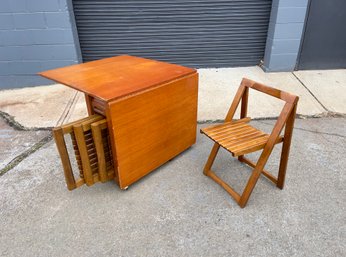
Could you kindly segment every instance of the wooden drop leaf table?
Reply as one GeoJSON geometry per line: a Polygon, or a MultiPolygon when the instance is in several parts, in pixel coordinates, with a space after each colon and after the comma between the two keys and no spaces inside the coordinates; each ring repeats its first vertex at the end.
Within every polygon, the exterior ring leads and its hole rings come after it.
{"type": "Polygon", "coordinates": [[[131,56],[117,56],[42,72],[40,75],[80,91],[84,93],[88,110],[89,116],[81,120],[70,123],[54,129],[54,136],[63,165],[67,186],[69,190],[76,188],[83,184],[91,185],[99,181],[104,182],[110,179],[114,179],[121,189],[125,189],[130,185],[168,161],[194,144],[196,140],[198,81],[198,74],[195,69],[158,61],[131,56]],[[80,172],[80,179],[75,179],[63,134],[70,134],[72,139],[74,152],[80,172]]]}

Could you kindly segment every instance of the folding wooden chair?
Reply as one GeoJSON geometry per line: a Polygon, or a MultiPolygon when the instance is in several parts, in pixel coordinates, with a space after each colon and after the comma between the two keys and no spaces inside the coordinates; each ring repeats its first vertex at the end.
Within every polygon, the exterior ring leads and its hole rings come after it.
{"type": "Polygon", "coordinates": [[[283,189],[292,135],[296,112],[298,97],[274,88],[269,87],[251,80],[244,78],[237,92],[223,124],[215,125],[207,128],[201,129],[201,133],[203,133],[215,142],[207,162],[204,168],[204,174],[211,178],[225,189],[235,200],[239,204],[241,208],[244,208],[255,186],[260,175],[262,174],[275,184],[278,188],[283,189]],[[251,119],[247,115],[247,111],[249,88],[251,88],[280,99],[286,102],[280,114],[270,135],[263,132],[247,124],[251,119]],[[238,157],[238,160],[254,168],[252,173],[242,194],[239,194],[214,173],[211,168],[220,147],[220,146],[229,151],[234,157],[238,157]],[[264,169],[266,163],[275,145],[282,142],[283,143],[279,171],[277,178],[264,169]],[[246,154],[259,150],[263,150],[256,164],[243,156],[246,154]],[[234,121],[232,119],[241,100],[241,107],[240,120],[234,121]],[[285,126],[284,136],[279,135],[285,126]]]}
{"type": "Polygon", "coordinates": [[[70,190],[77,188],[84,184],[90,186],[97,182],[105,182],[113,179],[115,175],[110,145],[108,138],[108,128],[106,119],[100,115],[95,114],[88,117],[53,129],[53,133],[57,148],[62,162],[67,188],[70,190]],[[70,135],[79,172],[79,177],[77,180],[74,175],[67,147],[64,136],[66,134],[70,135]]]}

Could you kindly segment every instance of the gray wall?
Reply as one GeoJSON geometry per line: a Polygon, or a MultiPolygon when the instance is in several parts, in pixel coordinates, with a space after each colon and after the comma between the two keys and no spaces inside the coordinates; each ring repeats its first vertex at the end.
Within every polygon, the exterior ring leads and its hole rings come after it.
{"type": "Polygon", "coordinates": [[[293,71],[296,65],[300,47],[302,38],[305,21],[307,13],[308,0],[273,0],[272,9],[268,32],[263,68],[266,71],[293,71]]]}
{"type": "Polygon", "coordinates": [[[68,0],[1,0],[0,7],[0,89],[30,86],[36,85],[51,84],[51,81],[41,78],[35,74],[40,71],[51,69],[77,63],[80,57],[78,40],[73,33],[68,5],[68,0]]]}
{"type": "MultiPolygon", "coordinates": [[[[80,48],[73,15],[71,13],[71,0],[1,0],[0,9],[0,89],[21,87],[37,85],[51,84],[52,82],[35,75],[37,72],[81,62],[80,48]]],[[[273,0],[269,29],[263,66],[264,71],[291,71],[295,68],[300,47],[307,9],[308,0],[273,0]]]]}

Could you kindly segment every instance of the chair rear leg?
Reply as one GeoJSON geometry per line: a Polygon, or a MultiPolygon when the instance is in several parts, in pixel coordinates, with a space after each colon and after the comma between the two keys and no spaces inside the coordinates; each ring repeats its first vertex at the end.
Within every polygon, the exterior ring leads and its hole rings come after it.
{"type": "Polygon", "coordinates": [[[285,178],[287,167],[289,155],[291,141],[290,139],[288,140],[285,139],[282,146],[282,150],[281,154],[279,170],[278,176],[277,187],[281,189],[283,189],[284,186],[285,178]]]}
{"type": "Polygon", "coordinates": [[[290,149],[292,137],[295,118],[297,105],[295,105],[288,119],[285,127],[284,138],[281,155],[280,162],[278,177],[277,186],[278,188],[283,189],[284,185],[286,172],[287,168],[288,160],[290,149]]]}
{"type": "Polygon", "coordinates": [[[220,147],[219,144],[215,143],[208,158],[206,165],[205,163],[204,172],[203,172],[207,177],[208,175],[210,170],[213,164],[220,147]]]}

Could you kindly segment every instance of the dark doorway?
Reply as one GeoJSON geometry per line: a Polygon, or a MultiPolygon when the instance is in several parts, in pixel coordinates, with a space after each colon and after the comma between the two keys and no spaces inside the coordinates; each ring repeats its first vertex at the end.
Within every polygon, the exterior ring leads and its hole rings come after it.
{"type": "Polygon", "coordinates": [[[346,68],[346,0],[311,0],[302,47],[298,64],[298,70],[319,69],[329,69],[346,68]]]}

